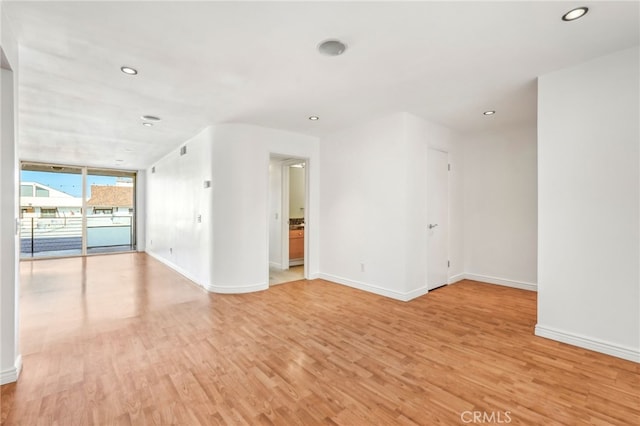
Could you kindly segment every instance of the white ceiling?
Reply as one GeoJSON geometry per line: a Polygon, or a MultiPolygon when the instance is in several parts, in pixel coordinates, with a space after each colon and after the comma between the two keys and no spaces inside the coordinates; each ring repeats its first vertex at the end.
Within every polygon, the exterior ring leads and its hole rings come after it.
{"type": "Polygon", "coordinates": [[[463,132],[536,120],[536,76],[640,44],[639,2],[512,1],[506,2],[159,2],[3,2],[3,7],[20,42],[19,155],[25,160],[133,169],[145,168],[211,123],[242,122],[319,136],[389,112],[406,111],[463,132]],[[340,57],[321,56],[315,46],[327,38],[339,38],[349,46],[340,57]],[[575,22],[563,22],[560,17],[571,8],[583,5],[590,6],[590,14],[575,22]],[[159,115],[164,120],[150,129],[141,125],[141,114],[159,115]],[[122,65],[136,67],[140,74],[132,77],[119,72],[122,65]],[[481,112],[495,108],[497,115],[487,118],[481,112]],[[306,119],[310,115],[321,116],[317,123],[306,119]]]}

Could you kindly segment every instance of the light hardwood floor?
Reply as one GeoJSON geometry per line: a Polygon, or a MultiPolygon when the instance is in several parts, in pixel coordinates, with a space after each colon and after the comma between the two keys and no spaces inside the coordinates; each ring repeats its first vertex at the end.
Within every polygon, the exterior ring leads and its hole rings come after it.
{"type": "Polygon", "coordinates": [[[465,424],[475,412],[501,423],[536,425],[571,424],[640,424],[640,365],[533,336],[536,319],[536,293],[467,281],[441,288],[407,304],[323,281],[300,281],[272,287],[268,291],[242,295],[216,295],[207,293],[145,254],[123,254],[98,257],[34,261],[21,263],[21,344],[24,367],[19,383],[2,386],[2,422],[7,425],[105,425],[322,424],[359,425],[465,424]]]}

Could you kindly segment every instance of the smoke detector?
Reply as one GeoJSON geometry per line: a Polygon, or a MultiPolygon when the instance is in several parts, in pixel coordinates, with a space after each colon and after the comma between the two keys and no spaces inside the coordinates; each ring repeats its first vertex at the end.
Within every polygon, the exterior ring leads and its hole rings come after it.
{"type": "Polygon", "coordinates": [[[322,54],[329,56],[338,56],[342,54],[346,50],[347,46],[339,40],[332,39],[321,42],[318,46],[318,51],[322,54]]]}

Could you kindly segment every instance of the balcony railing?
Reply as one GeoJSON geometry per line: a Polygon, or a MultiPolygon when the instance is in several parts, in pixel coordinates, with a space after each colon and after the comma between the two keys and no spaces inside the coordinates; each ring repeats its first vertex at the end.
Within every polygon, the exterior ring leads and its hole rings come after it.
{"type": "MultiPolygon", "coordinates": [[[[58,217],[54,218],[32,217],[22,218],[20,234],[21,244],[21,256],[26,257],[51,253],[68,252],[80,254],[82,249],[82,217],[58,217]]],[[[106,251],[111,248],[133,249],[133,219],[131,215],[96,215],[87,217],[87,250],[106,251]]]]}

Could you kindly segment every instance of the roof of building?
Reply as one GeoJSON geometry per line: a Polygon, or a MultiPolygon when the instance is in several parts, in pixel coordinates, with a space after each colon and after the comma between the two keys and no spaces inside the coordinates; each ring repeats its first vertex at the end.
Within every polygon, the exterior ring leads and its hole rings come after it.
{"type": "Polygon", "coordinates": [[[95,185],[91,185],[91,197],[87,203],[88,206],[97,207],[133,207],[133,187],[129,186],[115,186],[95,185]]]}

